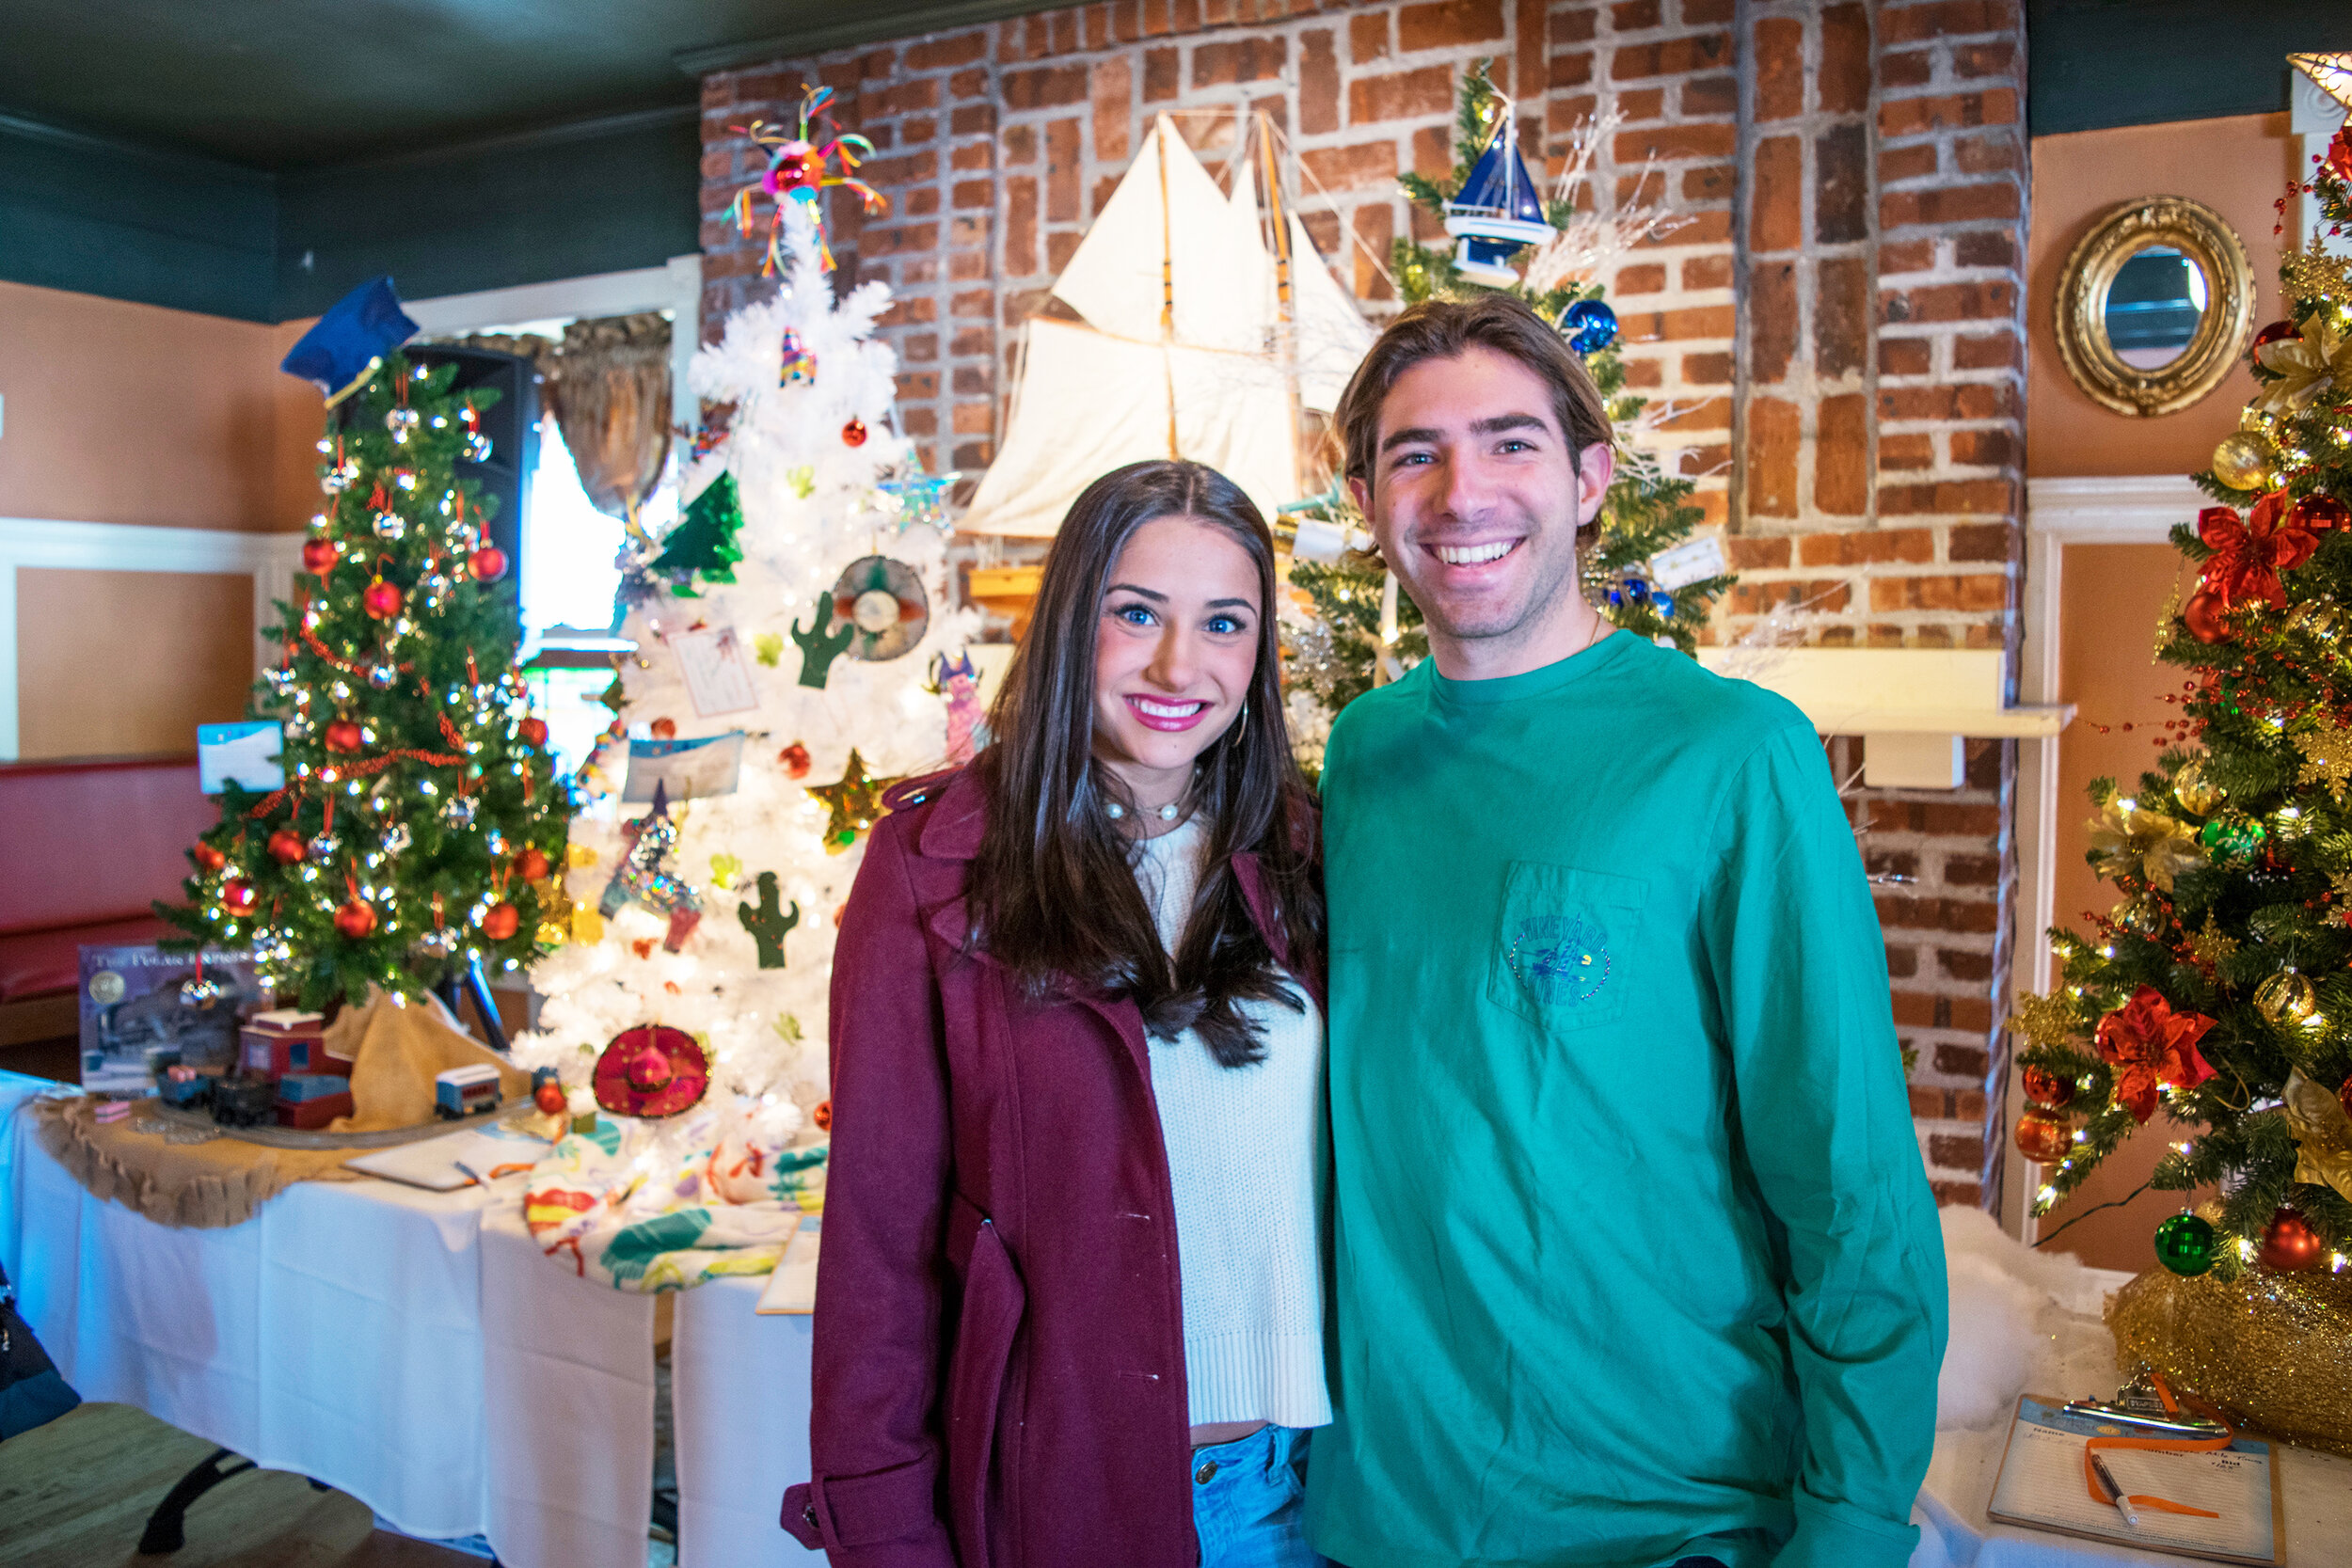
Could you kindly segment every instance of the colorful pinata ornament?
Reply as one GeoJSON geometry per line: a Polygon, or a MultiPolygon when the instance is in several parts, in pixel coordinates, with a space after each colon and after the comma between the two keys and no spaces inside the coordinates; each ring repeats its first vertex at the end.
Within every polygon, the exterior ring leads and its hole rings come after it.
{"type": "MultiPolygon", "coordinates": [[[[782,222],[787,201],[799,201],[814,219],[822,270],[830,272],[835,264],[824,233],[820,197],[824,189],[843,185],[859,193],[868,213],[881,212],[888,203],[882,195],[849,173],[875,150],[868,139],[850,132],[818,143],[815,125],[834,97],[833,87],[806,87],[796,135],[755,119],[747,126],[729,127],[769,151],[769,165],[756,188],[773,200],[762,276],[771,276],[781,263],[782,222]],[[832,170],[836,159],[843,172],[832,170]]],[[[731,206],[741,232],[750,234],[755,225],[754,190],[750,186],[738,193],[731,206]]]]}
{"type": "Polygon", "coordinates": [[[598,1105],[613,1115],[652,1118],[678,1115],[700,1101],[709,1087],[709,1065],[701,1044],[687,1032],[657,1023],[623,1031],[610,1042],[596,1063],[591,1084],[598,1105]]]}
{"type": "Polygon", "coordinates": [[[1512,101],[1497,92],[1490,107],[1494,129],[1458,193],[1444,204],[1445,229],[1459,241],[1454,267],[1465,280],[1504,289],[1520,281],[1507,262],[1523,246],[1549,240],[1555,231],[1545,214],[1543,199],[1518,150],[1512,101]]]}

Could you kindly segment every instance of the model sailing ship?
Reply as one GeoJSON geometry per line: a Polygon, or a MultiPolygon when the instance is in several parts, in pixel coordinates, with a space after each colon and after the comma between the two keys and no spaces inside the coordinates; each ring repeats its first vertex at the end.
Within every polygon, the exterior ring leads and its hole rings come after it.
{"type": "MultiPolygon", "coordinates": [[[[1082,319],[1030,319],[1002,440],[959,529],[990,537],[1049,538],[1086,484],[1120,465],[1153,458],[1184,458],[1214,467],[1234,480],[1271,521],[1281,506],[1321,486],[1302,436],[1302,410],[1328,416],[1375,334],[1327,269],[1283,194],[1273,129],[1261,113],[1231,166],[1232,192],[1222,190],[1165,114],[1156,119],[1135,160],[1050,292],[1082,319]]],[[[1034,567],[975,575],[975,595],[992,602],[1034,593],[1034,567]]]]}

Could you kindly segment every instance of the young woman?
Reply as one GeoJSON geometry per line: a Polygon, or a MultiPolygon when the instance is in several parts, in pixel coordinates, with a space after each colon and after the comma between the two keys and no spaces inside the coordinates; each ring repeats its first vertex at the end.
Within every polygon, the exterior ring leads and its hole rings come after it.
{"type": "Polygon", "coordinates": [[[1330,1419],[1323,1360],[1322,909],[1314,807],[1291,757],[1279,694],[1272,539],[1254,505],[1227,479],[1196,464],[1152,461],[1115,470],[1078,498],[1049,551],[1033,624],[990,714],[994,741],[969,768],[898,786],[872,838],[843,919],[832,983],[832,1161],[816,1320],[811,1481],[787,1494],[786,1527],[842,1568],[1284,1568],[1313,1563],[1297,1518],[1308,1431],[1330,1419]]]}

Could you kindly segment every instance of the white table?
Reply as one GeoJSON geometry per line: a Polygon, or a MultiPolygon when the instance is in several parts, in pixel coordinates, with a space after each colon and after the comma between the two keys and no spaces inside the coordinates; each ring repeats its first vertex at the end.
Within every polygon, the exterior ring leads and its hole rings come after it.
{"type": "MultiPolygon", "coordinates": [[[[0,1253],[29,1324],[84,1399],[128,1402],[267,1467],[301,1473],[351,1493],[401,1530],[428,1538],[485,1537],[510,1568],[644,1568],[651,1496],[654,1386],[652,1300],[578,1281],[541,1255],[521,1223],[517,1182],[437,1196],[377,1180],[294,1183],[237,1227],[172,1229],[92,1197],[40,1148],[23,1102],[51,1085],[0,1073],[0,1253]]],[[[755,1316],[759,1281],[721,1281],[681,1295],[673,1336],[673,1390],[680,1491],[680,1568],[727,1568],[811,1559],[776,1524],[784,1486],[807,1474],[808,1320],[755,1316]]]]}

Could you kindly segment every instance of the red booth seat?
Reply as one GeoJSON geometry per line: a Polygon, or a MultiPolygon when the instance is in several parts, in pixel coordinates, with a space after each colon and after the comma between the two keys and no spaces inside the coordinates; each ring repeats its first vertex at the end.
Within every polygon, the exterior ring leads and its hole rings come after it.
{"type": "Polygon", "coordinates": [[[0,764],[0,823],[8,824],[8,851],[0,855],[0,1005],[71,994],[78,983],[78,948],[83,945],[135,943],[156,940],[174,929],[151,914],[152,900],[180,900],[188,845],[218,820],[218,805],[200,793],[192,754],[132,759],[0,764]]]}

